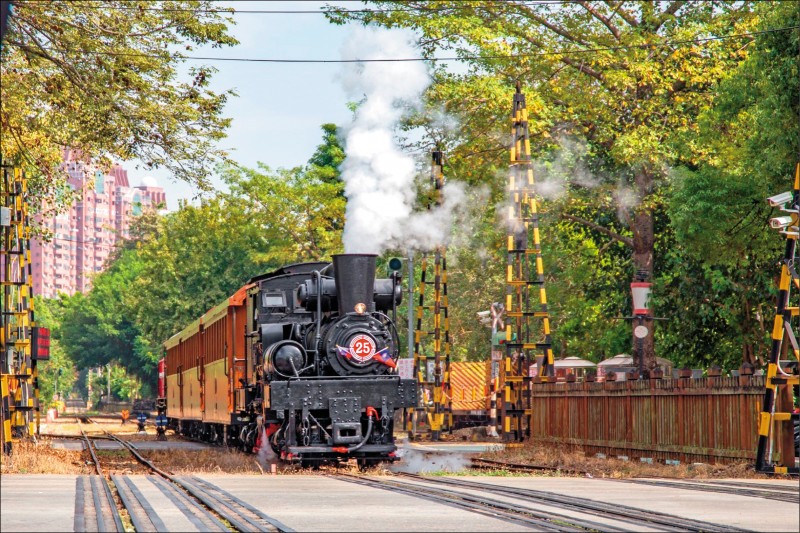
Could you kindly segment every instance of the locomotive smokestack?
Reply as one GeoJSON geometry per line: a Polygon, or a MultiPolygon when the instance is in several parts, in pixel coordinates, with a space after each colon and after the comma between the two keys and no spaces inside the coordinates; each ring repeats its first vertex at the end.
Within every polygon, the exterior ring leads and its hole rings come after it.
{"type": "Polygon", "coordinates": [[[341,254],[333,256],[334,274],[337,290],[339,314],[354,312],[357,304],[364,303],[367,311],[374,311],[375,307],[373,302],[375,284],[376,254],[341,254]]]}

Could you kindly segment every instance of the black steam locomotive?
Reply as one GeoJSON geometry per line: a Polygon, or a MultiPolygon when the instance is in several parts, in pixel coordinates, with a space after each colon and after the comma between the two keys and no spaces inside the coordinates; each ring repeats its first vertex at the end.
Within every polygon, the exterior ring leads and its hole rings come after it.
{"type": "Polygon", "coordinates": [[[167,342],[165,381],[167,417],[176,431],[207,440],[228,442],[252,451],[270,448],[284,460],[312,464],[355,458],[361,466],[394,459],[393,417],[395,410],[416,405],[416,381],[400,379],[395,369],[400,343],[393,319],[402,294],[399,276],[375,280],[376,256],[364,254],[335,255],[332,263],[305,263],[286,266],[256,278],[167,342]]]}

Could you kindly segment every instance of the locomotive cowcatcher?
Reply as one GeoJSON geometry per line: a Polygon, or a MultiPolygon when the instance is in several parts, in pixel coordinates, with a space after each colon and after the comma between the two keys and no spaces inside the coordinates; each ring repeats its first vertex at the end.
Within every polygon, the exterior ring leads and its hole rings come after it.
{"type": "Polygon", "coordinates": [[[283,460],[311,465],[355,458],[361,466],[394,460],[393,415],[395,410],[416,405],[416,380],[402,380],[395,371],[400,342],[392,319],[402,296],[399,274],[385,279],[375,279],[376,256],[368,254],[335,254],[332,263],[313,262],[290,265],[257,277],[166,342],[166,371],[163,377],[169,426],[177,432],[201,440],[239,446],[249,451],[272,450],[283,460]]]}

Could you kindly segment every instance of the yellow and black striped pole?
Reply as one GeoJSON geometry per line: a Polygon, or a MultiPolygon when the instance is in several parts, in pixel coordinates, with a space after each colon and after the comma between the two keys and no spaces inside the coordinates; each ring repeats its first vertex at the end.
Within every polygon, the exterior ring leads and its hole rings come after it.
{"type": "Polygon", "coordinates": [[[0,193],[2,201],[2,238],[0,280],[2,288],[2,324],[0,336],[0,379],[2,383],[2,431],[3,451],[10,454],[13,438],[33,437],[38,430],[38,417],[33,417],[38,411],[38,384],[36,363],[32,356],[31,338],[33,325],[33,316],[30,241],[30,228],[27,201],[27,181],[23,171],[12,166],[0,165],[2,172],[2,189],[0,193]]]}
{"type": "MultiPolygon", "coordinates": [[[[446,255],[446,247],[439,246],[434,249],[433,265],[430,265],[428,255],[423,253],[420,264],[421,277],[418,289],[419,296],[416,311],[416,328],[414,336],[414,371],[419,385],[422,407],[411,412],[407,428],[410,437],[419,436],[414,434],[418,415],[424,413],[430,430],[430,437],[434,440],[439,440],[442,431],[452,430],[452,404],[450,398],[450,360],[451,348],[449,330],[446,255]],[[425,300],[428,285],[432,285],[432,304],[426,305],[425,300]],[[429,372],[428,363],[431,358],[433,365],[432,372],[429,372]],[[430,337],[432,341],[431,346],[426,346],[425,340],[430,337]]],[[[432,154],[431,179],[434,191],[434,203],[439,207],[442,203],[442,190],[444,183],[443,170],[443,153],[437,149],[432,154]]]]}
{"type": "MultiPolygon", "coordinates": [[[[787,210],[792,221],[788,224],[776,224],[786,228],[783,232],[786,236],[785,254],[782,263],[769,363],[767,367],[764,398],[758,424],[758,445],[756,457],[756,470],[763,473],[786,474],[800,474],[800,469],[794,465],[795,454],[793,446],[783,446],[781,450],[781,466],[774,463],[774,448],[776,437],[776,422],[787,422],[783,429],[791,435],[793,422],[800,416],[796,412],[797,404],[791,407],[784,405],[789,411],[777,412],[778,401],[781,396],[791,398],[791,388],[800,386],[800,377],[797,373],[797,365],[793,374],[784,372],[780,365],[780,357],[783,350],[783,343],[787,338],[792,344],[792,353],[796,360],[800,360],[800,352],[792,324],[792,319],[798,317],[800,308],[789,306],[792,286],[800,290],[800,280],[795,265],[798,239],[800,230],[800,162],[796,167],[791,202],[791,208],[787,210]]],[[[778,202],[771,202],[774,206],[778,202]]]]}
{"type": "Polygon", "coordinates": [[[510,159],[509,188],[510,203],[508,217],[506,296],[506,352],[501,372],[503,395],[501,412],[503,435],[506,440],[522,440],[530,434],[532,406],[531,402],[529,366],[536,361],[538,367],[537,381],[553,381],[554,368],[539,225],[539,218],[531,156],[530,141],[526,101],[518,82],[513,100],[510,159]],[[537,298],[538,293],[538,307],[533,303],[537,298]],[[539,328],[535,323],[540,320],[539,328]]]}

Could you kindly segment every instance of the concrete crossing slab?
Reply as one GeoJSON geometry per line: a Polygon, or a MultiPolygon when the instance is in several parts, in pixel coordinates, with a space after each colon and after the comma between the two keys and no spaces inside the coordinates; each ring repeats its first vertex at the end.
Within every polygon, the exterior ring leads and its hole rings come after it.
{"type": "MultiPolygon", "coordinates": [[[[273,518],[298,531],[522,531],[525,527],[419,498],[311,474],[266,476],[254,475],[201,474],[196,476],[227,491],[273,518]]],[[[798,504],[730,494],[698,491],[669,487],[632,484],[600,479],[545,477],[454,476],[454,479],[550,492],[599,501],[651,510],[678,516],[755,531],[800,531],[800,508],[798,504]]],[[[9,474],[0,476],[0,531],[73,531],[75,524],[76,475],[9,474]]],[[[145,475],[126,476],[158,516],[167,531],[203,531],[209,528],[199,527],[164,490],[145,475]]],[[[766,486],[797,487],[797,480],[758,481],[766,486]]],[[[749,480],[730,480],[734,483],[743,483],[749,480]]]]}
{"type": "MultiPolygon", "coordinates": [[[[781,532],[786,531],[795,532],[800,531],[800,508],[798,504],[730,494],[625,483],[612,480],[565,477],[508,477],[500,478],[484,476],[468,478],[483,483],[546,491],[599,501],[612,503],[670,514],[701,521],[727,525],[753,531],[781,532]]],[[[798,487],[796,479],[775,480],[763,483],[777,485],[798,487]]],[[[741,483],[751,481],[739,479],[730,481],[741,483]]]]}
{"type": "Polygon", "coordinates": [[[528,527],[494,519],[449,506],[413,497],[314,475],[249,476],[243,475],[203,475],[196,476],[222,488],[297,531],[361,531],[365,532],[400,531],[531,531],[528,527]]]}
{"type": "Polygon", "coordinates": [[[72,532],[74,528],[76,483],[77,475],[10,474],[0,475],[0,532],[25,531],[72,532]]]}

